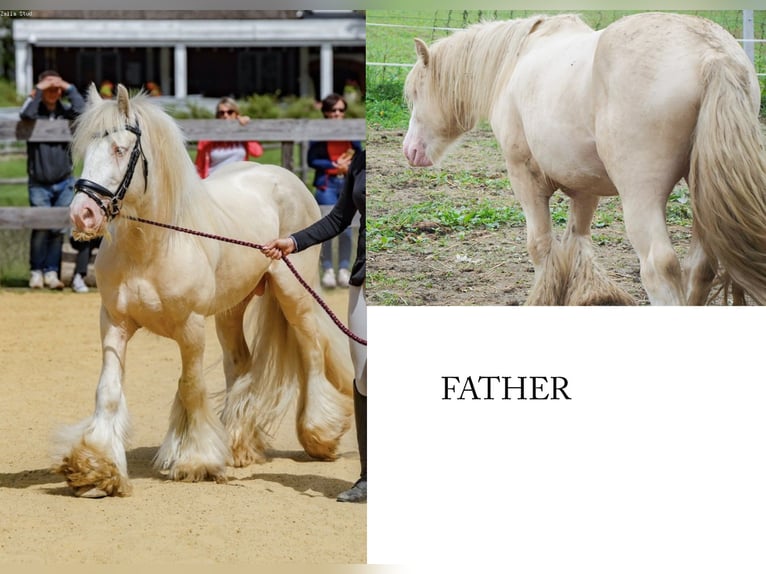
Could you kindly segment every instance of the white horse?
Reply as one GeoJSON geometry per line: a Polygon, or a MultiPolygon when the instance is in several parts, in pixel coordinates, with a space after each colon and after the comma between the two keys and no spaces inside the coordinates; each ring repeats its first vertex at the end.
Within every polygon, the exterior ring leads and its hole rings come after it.
{"type": "Polygon", "coordinates": [[[642,283],[652,304],[705,304],[715,278],[740,288],[759,304],[766,304],[766,162],[759,122],[760,90],[752,64],[734,38],[717,24],[702,18],[670,14],[648,13],[625,17],[601,31],[594,31],[577,16],[564,15],[479,24],[428,46],[416,38],[417,62],[406,79],[405,94],[411,109],[410,125],[402,149],[412,166],[428,166],[436,162],[457,139],[483,119],[488,119],[505,157],[510,182],[527,218],[527,246],[535,269],[535,283],[527,304],[628,304],[633,301],[595,265],[589,227],[600,197],[620,194],[627,234],[639,257],[642,283]],[[688,181],[694,217],[691,246],[682,268],[674,251],[666,228],[665,205],[673,187],[682,177],[688,181]],[[571,198],[568,226],[560,243],[553,235],[548,199],[559,188],[571,198]]]}
{"type": "MultiPolygon", "coordinates": [[[[74,154],[85,162],[69,212],[78,238],[106,235],[94,267],[101,297],[102,367],[93,415],[63,434],[56,464],[78,496],[93,497],[130,494],[125,448],[128,431],[128,413],[122,389],[127,343],[140,327],[177,341],[183,365],[166,436],[154,463],[174,480],[196,481],[206,479],[224,482],[226,465],[244,466],[263,459],[267,433],[297,393],[297,433],[307,453],[319,459],[334,459],[339,439],[350,426],[352,373],[347,340],[282,262],[268,259],[260,251],[139,222],[138,218],[261,244],[317,221],[320,211],[310,192],[296,176],[281,167],[242,162],[201,181],[185,149],[184,139],[178,125],[144,95],[130,96],[120,84],[115,101],[101,99],[94,86],[90,87],[87,110],[78,120],[73,141],[74,154]],[[220,418],[215,414],[202,377],[206,317],[214,314],[226,381],[226,401],[220,418]],[[243,326],[246,310],[253,323],[249,343],[243,326]]],[[[318,285],[318,247],[291,257],[296,268],[311,285],[318,285]]]]}

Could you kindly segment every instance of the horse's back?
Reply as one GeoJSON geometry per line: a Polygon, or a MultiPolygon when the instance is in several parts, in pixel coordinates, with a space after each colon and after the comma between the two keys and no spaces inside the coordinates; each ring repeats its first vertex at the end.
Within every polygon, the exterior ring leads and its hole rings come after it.
{"type": "MultiPolygon", "coordinates": [[[[662,13],[645,13],[626,17],[607,27],[601,36],[594,58],[594,78],[601,91],[599,104],[607,105],[615,101],[632,102],[634,106],[640,105],[639,111],[643,114],[649,111],[672,118],[673,111],[685,109],[696,112],[704,89],[701,73],[702,63],[711,58],[721,58],[722,64],[752,68],[744,52],[734,38],[716,23],[700,17],[662,13]]],[[[758,84],[753,70],[749,87],[757,110],[758,84]]],[[[686,131],[694,128],[686,125],[686,131]]]]}
{"type": "Polygon", "coordinates": [[[236,162],[219,169],[204,181],[208,191],[229,209],[237,211],[251,208],[278,218],[279,224],[279,236],[295,231],[316,221],[320,215],[320,210],[314,197],[300,178],[290,171],[279,166],[252,162],[236,162]]]}

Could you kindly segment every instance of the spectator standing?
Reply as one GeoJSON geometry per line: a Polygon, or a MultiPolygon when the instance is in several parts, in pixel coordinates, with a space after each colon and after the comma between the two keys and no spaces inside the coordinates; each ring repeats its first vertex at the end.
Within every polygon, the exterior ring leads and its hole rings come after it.
{"type": "MultiPolygon", "coordinates": [[[[68,142],[31,142],[27,141],[27,157],[29,202],[32,207],[68,207],[73,197],[74,180],[71,153],[68,142]]],[[[84,110],[84,100],[74,85],[67,82],[55,70],[46,70],[39,75],[38,83],[21,108],[20,117],[27,120],[62,119],[72,120],[84,110]],[[62,102],[63,95],[70,101],[69,105],[62,102]]],[[[63,289],[64,285],[59,277],[63,239],[67,229],[34,229],[31,234],[30,251],[30,274],[29,287],[36,288],[63,289]]]]}
{"type": "MultiPolygon", "coordinates": [[[[263,149],[260,143],[256,141],[237,142],[223,141],[211,141],[203,140],[198,142],[196,159],[195,163],[200,177],[204,179],[221,166],[232,162],[245,161],[250,157],[260,157],[263,153],[263,149]]],[[[235,100],[225,96],[216,105],[216,119],[237,120],[241,125],[245,125],[251,120],[248,116],[240,115],[239,108],[235,100]]]]}
{"type": "MultiPolygon", "coordinates": [[[[315,196],[319,205],[334,205],[338,199],[344,184],[344,179],[354,154],[361,151],[361,144],[357,141],[311,141],[309,145],[307,156],[308,165],[315,170],[313,184],[315,188],[315,196]]],[[[338,268],[337,279],[333,264],[332,242],[328,241],[322,244],[320,258],[323,271],[321,282],[325,288],[348,287],[351,274],[349,270],[352,238],[351,229],[347,228],[338,237],[338,268]]],[[[334,93],[325,97],[321,103],[321,110],[326,119],[344,119],[347,104],[343,97],[334,93]]]]}

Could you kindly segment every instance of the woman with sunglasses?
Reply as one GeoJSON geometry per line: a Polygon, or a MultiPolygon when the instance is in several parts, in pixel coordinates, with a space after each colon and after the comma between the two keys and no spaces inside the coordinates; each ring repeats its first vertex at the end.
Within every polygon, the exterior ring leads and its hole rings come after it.
{"type": "MultiPolygon", "coordinates": [[[[308,165],[315,170],[313,184],[315,188],[315,196],[319,205],[335,205],[343,187],[345,177],[354,154],[361,151],[361,144],[357,141],[310,141],[307,155],[308,165]]],[[[333,259],[332,242],[328,241],[322,244],[320,258],[323,271],[321,283],[324,288],[348,287],[351,274],[349,270],[350,264],[352,236],[348,228],[338,236],[338,269],[337,278],[334,270],[333,259]]],[[[320,104],[325,119],[344,119],[347,106],[345,99],[338,94],[333,93],[325,97],[320,104]]]]}
{"type": "MultiPolygon", "coordinates": [[[[260,143],[256,141],[237,142],[225,141],[212,141],[202,140],[198,143],[195,163],[200,177],[204,179],[221,166],[232,162],[245,161],[250,157],[260,157],[263,153],[263,149],[260,143]]],[[[240,115],[238,106],[235,100],[229,97],[223,97],[216,105],[216,118],[228,120],[238,120],[241,126],[247,124],[250,120],[249,116],[240,115]]]]}

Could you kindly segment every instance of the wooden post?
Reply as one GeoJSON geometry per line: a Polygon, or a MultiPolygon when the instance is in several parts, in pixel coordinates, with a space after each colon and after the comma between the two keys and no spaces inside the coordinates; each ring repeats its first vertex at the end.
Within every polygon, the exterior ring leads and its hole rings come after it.
{"type": "Polygon", "coordinates": [[[294,147],[292,141],[283,141],[281,145],[282,155],[282,167],[288,170],[293,171],[293,153],[294,147]]]}

